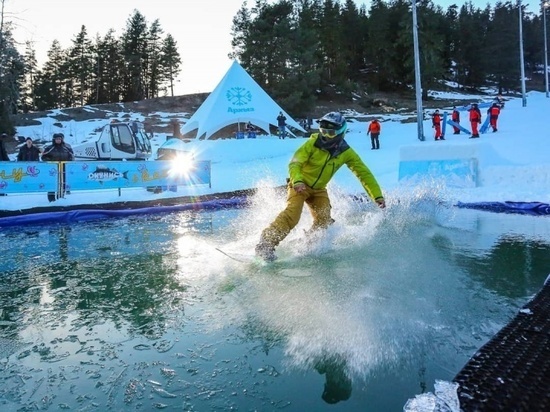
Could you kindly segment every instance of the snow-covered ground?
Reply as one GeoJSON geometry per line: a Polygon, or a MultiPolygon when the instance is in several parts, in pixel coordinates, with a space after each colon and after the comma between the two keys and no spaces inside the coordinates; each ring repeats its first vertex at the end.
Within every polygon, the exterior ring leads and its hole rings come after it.
{"type": "MultiPolygon", "coordinates": [[[[438,185],[438,195],[447,202],[506,201],[536,201],[550,203],[550,135],[545,124],[550,108],[550,101],[543,93],[531,92],[527,98],[527,106],[523,107],[521,98],[509,98],[499,118],[498,133],[485,133],[478,139],[471,139],[463,133],[455,136],[447,126],[446,141],[434,141],[430,119],[424,121],[425,142],[417,140],[417,123],[402,123],[403,114],[392,115],[380,114],[382,125],[380,150],[370,151],[370,139],[366,134],[368,116],[378,115],[374,113],[345,113],[350,117],[346,140],[360,154],[376,176],[384,191],[389,204],[407,192],[418,190],[419,186],[426,191],[426,185],[438,185]],[[444,181],[415,183],[399,179],[399,167],[405,153],[410,157],[411,152],[434,159],[448,159],[474,156],[478,163],[478,183],[476,187],[448,185],[444,181]]],[[[281,140],[269,135],[255,139],[236,139],[192,141],[188,145],[197,158],[212,161],[212,186],[180,187],[176,193],[170,192],[154,194],[143,189],[123,190],[121,196],[115,191],[73,193],[53,203],[48,202],[45,194],[13,195],[0,198],[1,210],[19,210],[43,206],[63,206],[106,203],[118,201],[147,200],[165,197],[212,194],[247,189],[284,185],[289,160],[296,149],[305,141],[301,138],[281,140]]],[[[101,126],[109,122],[111,118],[80,122],[61,122],[67,142],[74,146],[82,141],[101,126]]],[[[52,116],[38,119],[42,125],[18,127],[18,135],[48,140],[54,132],[60,130],[52,116]]],[[[352,174],[345,167],[334,178],[329,188],[352,194],[362,194],[362,188],[352,174]]],[[[463,98],[465,106],[472,101],[480,101],[480,96],[438,94],[433,98],[463,98]]],[[[152,140],[153,150],[157,149],[168,137],[160,132],[152,140]]],[[[436,100],[425,111],[429,113],[437,108],[441,111],[451,111],[450,107],[439,107],[436,100]]],[[[462,125],[469,129],[468,112],[462,112],[462,125]]],[[[143,120],[143,114],[129,113],[132,119],[143,120]]],[[[175,116],[167,113],[155,113],[160,117],[175,116]]],[[[127,113],[112,113],[122,119],[127,113]]],[[[486,109],[481,109],[484,119],[486,109]]]]}

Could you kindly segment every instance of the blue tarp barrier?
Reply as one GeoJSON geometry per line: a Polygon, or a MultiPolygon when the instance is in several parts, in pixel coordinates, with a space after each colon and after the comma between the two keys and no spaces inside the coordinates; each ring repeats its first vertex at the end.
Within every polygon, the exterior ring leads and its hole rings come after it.
{"type": "Polygon", "coordinates": [[[458,202],[456,206],[460,208],[464,208],[482,210],[500,213],[507,213],[533,215],[550,215],[550,204],[539,202],[521,202],[505,201],[503,202],[482,202],[466,203],[458,202]]]}
{"type": "MultiPolygon", "coordinates": [[[[62,211],[23,214],[15,216],[0,217],[0,228],[17,226],[83,222],[100,219],[122,217],[134,215],[167,213],[190,210],[216,210],[237,208],[247,206],[247,196],[242,196],[225,199],[219,199],[174,205],[159,206],[125,209],[81,209],[62,211]]],[[[468,203],[458,202],[455,207],[481,210],[500,213],[508,213],[532,215],[550,215],[550,204],[539,202],[519,202],[505,201],[503,202],[480,202],[468,203]]]]}
{"type": "Polygon", "coordinates": [[[147,207],[142,208],[109,210],[99,209],[82,209],[65,211],[34,213],[0,218],[0,227],[10,227],[14,226],[82,222],[100,219],[118,217],[123,217],[141,214],[156,214],[173,212],[191,210],[216,210],[243,207],[246,203],[247,197],[237,197],[228,199],[221,199],[176,205],[147,207]]]}

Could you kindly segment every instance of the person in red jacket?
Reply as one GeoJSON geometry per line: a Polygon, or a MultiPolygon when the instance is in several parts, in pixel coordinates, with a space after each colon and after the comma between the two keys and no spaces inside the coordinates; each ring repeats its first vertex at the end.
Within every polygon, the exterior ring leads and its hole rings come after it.
{"type": "Polygon", "coordinates": [[[473,103],[468,111],[469,111],[469,119],[471,124],[472,134],[470,138],[479,138],[478,126],[481,122],[481,113],[477,103],[473,103]]]}
{"type": "Polygon", "coordinates": [[[379,141],[379,137],[381,129],[381,125],[377,119],[373,119],[369,125],[368,127],[367,134],[368,135],[370,134],[372,150],[377,150],[380,148],[379,141]]]}
{"type": "MultiPolygon", "coordinates": [[[[451,120],[457,124],[461,123],[460,122],[460,112],[455,108],[457,107],[453,107],[453,110],[451,116],[451,120]]],[[[453,125],[454,134],[460,134],[460,130],[458,127],[454,126],[453,125]]]]}
{"type": "Polygon", "coordinates": [[[432,121],[433,127],[435,130],[435,140],[445,140],[444,137],[441,132],[441,117],[439,113],[439,110],[436,110],[432,116],[432,121]]]}
{"type": "Polygon", "coordinates": [[[491,107],[487,110],[487,113],[490,118],[490,126],[492,127],[493,131],[493,132],[497,132],[497,122],[499,114],[501,109],[497,103],[493,103],[491,107]]]}

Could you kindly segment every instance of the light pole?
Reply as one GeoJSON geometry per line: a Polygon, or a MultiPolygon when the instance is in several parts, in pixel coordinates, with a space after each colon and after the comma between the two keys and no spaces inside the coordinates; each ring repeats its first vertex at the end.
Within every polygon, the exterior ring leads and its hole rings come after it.
{"type": "Polygon", "coordinates": [[[547,40],[546,17],[546,11],[550,6],[550,1],[545,1],[541,3],[542,9],[542,13],[544,37],[544,63],[545,85],[545,94],[547,99],[549,97],[549,93],[548,70],[548,61],[547,40]]]}
{"type": "Polygon", "coordinates": [[[413,33],[414,60],[415,74],[415,88],[416,96],[417,118],[417,132],[418,138],[421,142],[425,140],[423,126],[422,92],[421,83],[420,67],[419,54],[419,47],[417,27],[416,0],[412,0],[413,33]]]}
{"type": "Polygon", "coordinates": [[[518,0],[519,20],[519,34],[520,56],[521,82],[522,92],[522,107],[526,107],[527,103],[526,98],[525,75],[524,63],[523,46],[522,22],[522,7],[521,0],[518,0]]]}

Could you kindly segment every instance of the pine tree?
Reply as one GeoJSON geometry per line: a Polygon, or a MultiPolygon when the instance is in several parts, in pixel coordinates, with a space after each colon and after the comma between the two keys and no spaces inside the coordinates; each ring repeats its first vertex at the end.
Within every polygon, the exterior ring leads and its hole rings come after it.
{"type": "Polygon", "coordinates": [[[391,11],[387,4],[382,0],[374,0],[369,11],[369,23],[367,27],[368,42],[366,49],[366,69],[367,79],[375,90],[391,90],[396,80],[397,75],[394,70],[393,59],[394,47],[392,47],[397,38],[394,28],[391,27],[391,11]]]}
{"type": "Polygon", "coordinates": [[[145,56],[146,78],[144,91],[146,98],[151,98],[158,97],[162,79],[162,68],[161,64],[162,54],[162,38],[163,30],[158,19],[151,24],[148,32],[147,41],[147,46],[145,56]]]}
{"type": "Polygon", "coordinates": [[[317,53],[320,43],[318,28],[318,0],[303,0],[295,2],[294,8],[293,29],[291,33],[292,53],[290,58],[289,71],[284,80],[286,87],[286,98],[282,100],[288,110],[302,117],[308,116],[316,101],[316,94],[311,90],[318,90],[320,85],[320,75],[321,69],[317,53]]]}
{"type": "Polygon", "coordinates": [[[72,41],[73,45],[68,51],[68,72],[71,77],[70,81],[72,88],[68,91],[71,103],[78,103],[81,107],[89,102],[92,94],[92,85],[95,74],[93,69],[94,67],[94,59],[92,43],[88,37],[86,28],[83,24],[80,31],[72,41]]]}
{"type": "Polygon", "coordinates": [[[486,66],[489,79],[495,82],[499,90],[506,89],[511,89],[517,85],[520,77],[519,56],[519,37],[518,26],[519,12],[517,7],[508,2],[505,3],[497,2],[493,10],[492,18],[488,24],[486,40],[484,49],[486,58],[486,66]],[[511,45],[518,45],[518,47],[511,47],[511,45]]]}
{"type": "Polygon", "coordinates": [[[447,10],[445,17],[447,29],[445,33],[447,47],[445,53],[445,59],[446,69],[448,72],[448,79],[457,83],[458,83],[456,68],[456,59],[458,46],[457,44],[457,40],[460,34],[457,22],[458,20],[458,7],[453,4],[447,10]]]}
{"type": "Polygon", "coordinates": [[[251,52],[249,46],[251,42],[250,30],[252,22],[251,13],[247,6],[247,2],[245,1],[232,20],[231,35],[232,37],[231,44],[233,51],[229,54],[229,58],[239,60],[243,67],[250,67],[252,63],[251,52]]]}
{"type": "Polygon", "coordinates": [[[59,41],[54,40],[50,48],[47,53],[48,58],[41,71],[37,73],[34,93],[35,95],[37,110],[43,110],[62,107],[68,107],[63,103],[66,102],[64,91],[64,86],[68,77],[66,75],[66,52],[62,50],[59,41]]]}
{"type": "Polygon", "coordinates": [[[354,0],[346,0],[344,5],[341,10],[340,23],[342,38],[343,59],[347,62],[346,69],[346,76],[347,80],[352,81],[359,79],[361,71],[365,68],[365,63],[364,59],[366,42],[366,32],[364,28],[363,22],[366,18],[365,14],[360,14],[358,9],[354,0]]]}
{"type": "Polygon", "coordinates": [[[32,42],[28,41],[26,43],[24,59],[24,79],[21,90],[21,98],[20,107],[23,112],[25,112],[36,110],[35,98],[33,91],[35,87],[36,75],[38,71],[38,67],[35,50],[32,42]]]}
{"type": "Polygon", "coordinates": [[[122,36],[121,43],[124,62],[125,63],[123,75],[123,101],[134,101],[141,100],[145,98],[146,67],[147,41],[148,32],[146,19],[138,10],[134,10],[133,14],[127,21],[126,28],[122,36]]]}
{"type": "Polygon", "coordinates": [[[95,103],[119,102],[122,98],[123,88],[123,81],[124,63],[120,41],[115,38],[114,33],[114,29],[110,29],[104,37],[96,39],[95,49],[96,53],[96,61],[94,65],[96,71],[95,82],[95,103]]]}
{"type": "Polygon", "coordinates": [[[343,38],[341,30],[340,8],[338,1],[329,0],[325,0],[321,10],[320,19],[322,26],[319,33],[320,43],[320,49],[322,60],[321,84],[324,89],[330,85],[340,85],[344,84],[346,79],[347,65],[343,48],[343,38]]]}
{"type": "Polygon", "coordinates": [[[24,60],[17,50],[12,34],[10,24],[0,25],[0,127],[2,131],[11,134],[15,132],[13,125],[9,115],[16,113],[20,99],[20,88],[24,79],[24,60]]]}
{"type": "Polygon", "coordinates": [[[168,34],[164,39],[161,51],[161,73],[162,75],[161,79],[163,84],[167,82],[170,93],[170,96],[174,96],[174,83],[176,78],[180,71],[180,67],[182,62],[177,48],[177,44],[172,35],[168,34]]]}
{"type": "MultiPolygon", "coordinates": [[[[446,47],[445,42],[446,21],[442,9],[438,5],[436,8],[430,0],[423,0],[419,7],[419,33],[420,53],[422,96],[423,99],[428,99],[428,90],[432,90],[445,75],[445,63],[444,59],[446,47]]],[[[410,61],[411,67],[414,71],[414,61],[410,61]]]]}
{"type": "Polygon", "coordinates": [[[458,33],[456,53],[455,57],[456,61],[457,76],[459,83],[476,90],[485,84],[486,74],[486,62],[484,46],[486,39],[487,27],[490,19],[489,12],[474,8],[471,2],[462,6],[458,15],[458,33]]]}

